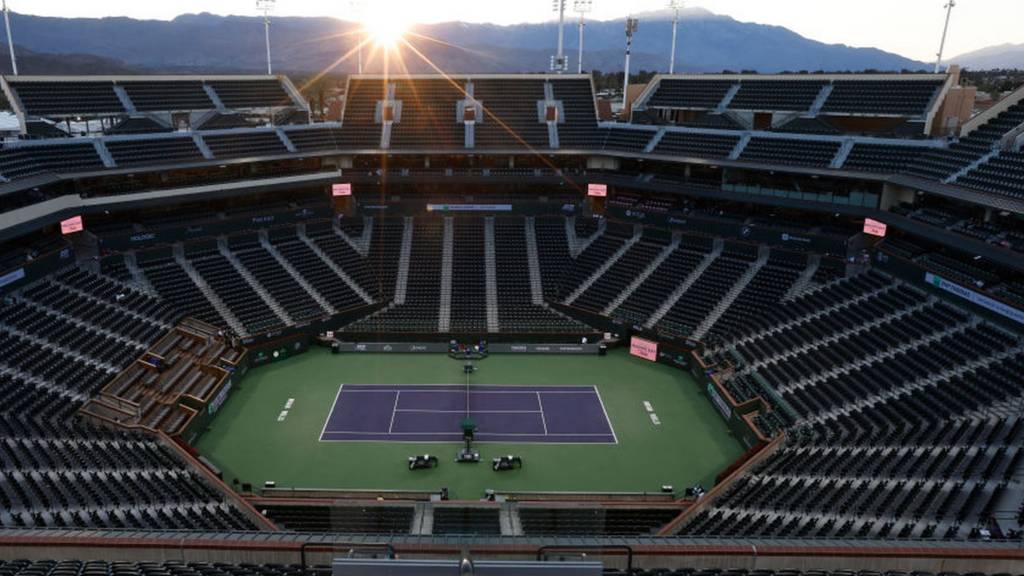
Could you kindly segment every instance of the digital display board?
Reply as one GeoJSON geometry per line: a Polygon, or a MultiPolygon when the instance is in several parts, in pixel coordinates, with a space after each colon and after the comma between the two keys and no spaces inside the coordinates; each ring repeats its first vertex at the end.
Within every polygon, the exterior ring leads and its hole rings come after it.
{"type": "Polygon", "coordinates": [[[594,183],[588,185],[588,196],[593,197],[607,197],[607,185],[603,184],[592,184],[594,183]]]}
{"type": "Polygon", "coordinates": [[[352,195],[352,187],[351,183],[337,183],[332,185],[332,197],[346,197],[352,195]]]}
{"type": "Polygon", "coordinates": [[[632,337],[630,344],[630,354],[637,357],[652,361],[657,361],[658,355],[658,343],[637,337],[632,337]]]}
{"type": "Polygon", "coordinates": [[[73,234],[84,230],[83,220],[81,216],[76,216],[72,218],[61,221],[61,231],[63,235],[73,234]]]}
{"type": "Polygon", "coordinates": [[[885,237],[887,230],[887,224],[871,219],[865,219],[863,232],[866,234],[879,237],[885,237]]]}

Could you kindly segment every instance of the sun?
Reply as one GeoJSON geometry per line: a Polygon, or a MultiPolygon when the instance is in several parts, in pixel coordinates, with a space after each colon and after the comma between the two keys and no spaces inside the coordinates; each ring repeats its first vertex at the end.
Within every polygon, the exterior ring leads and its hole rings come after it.
{"type": "Polygon", "coordinates": [[[366,12],[361,19],[363,27],[370,41],[376,46],[387,49],[394,49],[403,38],[411,26],[411,22],[404,18],[400,10],[386,10],[379,3],[366,12]]]}

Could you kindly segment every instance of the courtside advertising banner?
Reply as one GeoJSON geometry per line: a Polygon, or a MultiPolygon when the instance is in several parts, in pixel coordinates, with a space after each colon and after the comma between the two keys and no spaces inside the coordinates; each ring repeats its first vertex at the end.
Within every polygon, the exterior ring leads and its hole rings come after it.
{"type": "Polygon", "coordinates": [[[944,291],[950,293],[981,307],[1000,315],[1020,324],[1024,324],[1024,311],[1018,309],[955,283],[929,272],[925,277],[926,283],[944,291]]]}
{"type": "Polygon", "coordinates": [[[637,337],[631,337],[630,350],[631,355],[651,361],[657,361],[658,355],[658,343],[637,337]]]}

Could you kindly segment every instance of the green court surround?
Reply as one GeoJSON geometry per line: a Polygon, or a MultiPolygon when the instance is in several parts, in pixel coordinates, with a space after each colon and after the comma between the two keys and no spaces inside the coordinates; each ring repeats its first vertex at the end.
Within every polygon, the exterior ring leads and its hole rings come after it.
{"type": "Polygon", "coordinates": [[[462,364],[443,355],[407,354],[333,354],[317,347],[306,353],[250,372],[197,443],[197,449],[223,471],[225,482],[238,481],[259,486],[271,479],[280,487],[388,490],[435,490],[448,486],[453,498],[476,500],[488,488],[504,491],[534,491],[653,492],[670,483],[680,491],[697,482],[709,488],[718,474],[743,454],[743,448],[687,372],[634,358],[622,349],[605,356],[528,356],[494,355],[480,362],[471,382],[480,385],[597,385],[619,442],[615,445],[553,445],[477,444],[486,463],[494,456],[511,453],[524,457],[524,469],[507,473],[494,473],[487,464],[455,464],[458,443],[430,444],[375,442],[319,442],[319,437],[340,384],[440,384],[465,383],[462,364]],[[434,453],[442,460],[437,469],[411,472],[405,467],[408,455],[434,453]],[[650,401],[661,425],[654,425],[642,402],[650,401]],[[278,421],[290,398],[295,400],[283,421],[278,421]]]}

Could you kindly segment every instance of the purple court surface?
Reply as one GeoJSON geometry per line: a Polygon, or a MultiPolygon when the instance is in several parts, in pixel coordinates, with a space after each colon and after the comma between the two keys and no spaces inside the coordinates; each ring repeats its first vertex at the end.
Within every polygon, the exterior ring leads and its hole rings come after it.
{"type": "Polygon", "coordinates": [[[618,443],[598,391],[592,386],[470,386],[450,385],[364,385],[342,384],[320,437],[322,441],[458,442],[463,439],[459,424],[467,415],[467,393],[469,412],[478,427],[474,438],[481,442],[589,444],[618,443]]]}

